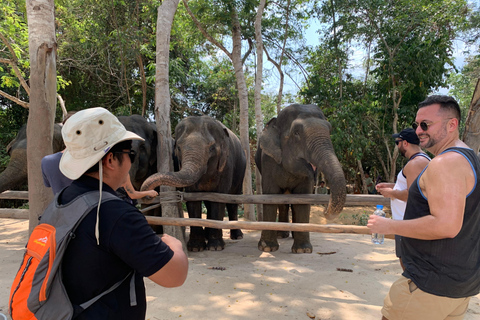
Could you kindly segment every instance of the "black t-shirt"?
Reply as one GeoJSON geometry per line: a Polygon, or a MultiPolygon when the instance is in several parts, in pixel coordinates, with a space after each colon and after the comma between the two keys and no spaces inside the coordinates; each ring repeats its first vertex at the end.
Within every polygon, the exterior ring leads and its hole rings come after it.
{"type": "MultiPolygon", "coordinates": [[[[165,265],[173,256],[173,251],[154,233],[143,215],[133,206],[120,199],[107,202],[100,206],[99,225],[99,246],[95,236],[95,228],[97,212],[96,207],[86,216],[77,229],[74,237],[68,246],[62,265],[63,281],[70,299],[74,305],[80,305],[108,289],[113,285],[127,276],[131,271],[135,269],[135,289],[137,306],[130,306],[130,277],[112,292],[106,295],[80,314],[76,319],[130,319],[145,319],[146,309],[146,297],[143,277],[151,276],[165,265]]],[[[86,176],[82,176],[63,191],[59,198],[59,203],[64,205],[85,192],[99,189],[99,180],[86,176]]],[[[103,183],[103,192],[108,192],[116,195],[115,191],[103,183]]]]}

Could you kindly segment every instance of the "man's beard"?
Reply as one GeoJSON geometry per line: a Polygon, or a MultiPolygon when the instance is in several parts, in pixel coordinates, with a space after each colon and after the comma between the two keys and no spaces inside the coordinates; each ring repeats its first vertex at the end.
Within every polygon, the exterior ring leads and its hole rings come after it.
{"type": "Polygon", "coordinates": [[[419,137],[420,139],[420,136],[427,136],[428,138],[427,142],[425,145],[421,145],[422,148],[428,149],[434,146],[438,143],[443,139],[444,139],[447,134],[446,127],[442,128],[437,137],[433,138],[432,137],[432,136],[426,133],[420,135],[419,137]]]}

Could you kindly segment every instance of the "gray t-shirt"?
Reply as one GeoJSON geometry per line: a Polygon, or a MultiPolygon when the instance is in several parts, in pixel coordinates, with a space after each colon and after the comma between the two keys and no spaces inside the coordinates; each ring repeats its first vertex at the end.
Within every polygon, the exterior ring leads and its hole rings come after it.
{"type": "Polygon", "coordinates": [[[53,194],[55,194],[62,190],[64,187],[69,186],[72,182],[72,180],[68,178],[60,171],[59,166],[60,160],[62,156],[62,152],[56,152],[58,153],[51,154],[44,157],[41,162],[41,166],[44,184],[47,187],[51,187],[53,194]]]}

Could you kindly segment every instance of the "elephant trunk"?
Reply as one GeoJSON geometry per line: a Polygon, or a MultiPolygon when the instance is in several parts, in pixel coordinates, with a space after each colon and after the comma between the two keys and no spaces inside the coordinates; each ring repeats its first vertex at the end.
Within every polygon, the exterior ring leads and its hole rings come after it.
{"type": "Polygon", "coordinates": [[[4,171],[0,175],[0,193],[6,190],[11,190],[19,187],[27,183],[28,177],[27,172],[26,153],[26,149],[16,149],[12,151],[10,160],[8,165],[4,171]]]}
{"type": "Polygon", "coordinates": [[[320,171],[324,173],[329,185],[331,194],[328,205],[325,210],[324,215],[329,220],[335,219],[342,212],[346,199],[346,183],[344,173],[340,163],[333,150],[333,146],[330,140],[327,141],[323,138],[316,139],[314,138],[307,142],[307,146],[311,152],[311,161],[320,171]]]}
{"type": "Polygon", "coordinates": [[[150,190],[162,185],[177,187],[187,187],[196,183],[206,171],[207,165],[207,158],[203,149],[197,145],[196,147],[186,149],[181,156],[181,170],[177,172],[157,173],[148,177],[142,185],[141,190],[150,190]]]}

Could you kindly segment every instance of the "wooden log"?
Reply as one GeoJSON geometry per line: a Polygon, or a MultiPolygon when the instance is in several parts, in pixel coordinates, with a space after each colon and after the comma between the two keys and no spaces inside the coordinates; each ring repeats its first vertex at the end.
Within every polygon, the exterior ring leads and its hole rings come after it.
{"type": "MultiPolygon", "coordinates": [[[[204,200],[227,203],[246,204],[244,203],[261,204],[300,204],[323,205],[327,205],[331,195],[317,194],[279,194],[257,195],[236,195],[216,193],[199,192],[195,193],[173,192],[167,193],[161,193],[160,196],[150,200],[141,199],[140,203],[146,204],[150,204],[166,201],[171,201],[178,198],[181,201],[200,201],[204,200]]],[[[391,200],[380,195],[369,195],[347,194],[345,206],[363,206],[380,204],[389,207],[391,200]]]]}
{"type": "Polygon", "coordinates": [[[29,219],[29,210],[27,209],[12,209],[0,208],[0,218],[19,219],[29,219]]]}
{"type": "Polygon", "coordinates": [[[0,194],[0,199],[11,199],[28,200],[28,191],[17,191],[7,190],[1,193],[0,194]]]}
{"type": "MultiPolygon", "coordinates": [[[[325,225],[301,223],[269,222],[232,221],[221,221],[201,219],[162,217],[145,216],[149,224],[161,225],[188,226],[209,227],[219,229],[233,229],[256,230],[272,230],[287,231],[310,232],[333,233],[371,234],[369,230],[366,226],[329,224],[325,225]]],[[[29,219],[28,209],[0,209],[0,218],[19,219],[29,219]]],[[[387,238],[394,238],[390,235],[386,235],[387,238]]]]}
{"type": "MultiPolygon", "coordinates": [[[[254,204],[300,204],[323,205],[327,205],[331,195],[315,194],[279,194],[257,195],[237,195],[214,193],[201,192],[195,193],[187,193],[176,191],[172,192],[162,192],[159,197],[151,199],[139,199],[139,203],[148,204],[168,202],[193,201],[200,201],[204,200],[228,203],[245,204],[245,203],[254,204]]],[[[363,206],[380,204],[389,207],[391,200],[380,195],[371,195],[347,194],[345,206],[363,206]]],[[[0,194],[0,199],[13,199],[28,200],[28,191],[15,191],[7,190],[0,194]]]]}
{"type": "MultiPolygon", "coordinates": [[[[190,218],[180,218],[160,217],[146,216],[147,221],[151,224],[160,225],[166,225],[189,226],[206,227],[218,229],[233,229],[256,230],[271,230],[286,231],[309,232],[332,233],[371,234],[370,230],[365,226],[330,224],[324,225],[305,223],[268,222],[235,221],[224,221],[190,218]]],[[[387,238],[393,238],[393,235],[387,235],[387,238]]]]}

